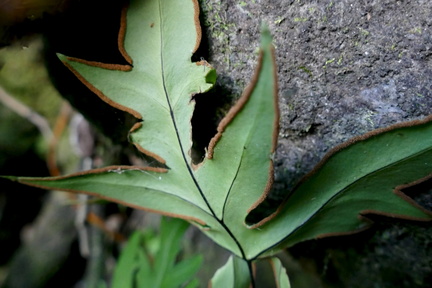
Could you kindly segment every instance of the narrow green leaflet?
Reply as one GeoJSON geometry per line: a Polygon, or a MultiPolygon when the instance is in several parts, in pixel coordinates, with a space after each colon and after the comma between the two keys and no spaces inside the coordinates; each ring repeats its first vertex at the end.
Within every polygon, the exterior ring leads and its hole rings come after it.
{"type": "Polygon", "coordinates": [[[226,264],[217,270],[210,282],[210,287],[217,288],[221,287],[228,288],[250,288],[250,275],[248,266],[247,262],[239,258],[234,256],[230,256],[226,264]]]}
{"type": "Polygon", "coordinates": [[[161,228],[160,235],[146,238],[146,234],[141,231],[136,231],[130,238],[120,257],[119,261],[114,272],[112,287],[115,288],[149,287],[172,288],[181,287],[185,284],[195,287],[196,280],[191,280],[200,267],[202,262],[202,257],[196,256],[186,259],[176,264],[176,259],[181,247],[181,240],[184,233],[189,226],[187,222],[177,219],[162,218],[160,228],[161,228]],[[155,242],[157,245],[156,249],[151,247],[155,242]]]}
{"type": "Polygon", "coordinates": [[[143,236],[141,231],[135,231],[129,239],[127,244],[124,248],[120,256],[117,264],[113,274],[112,285],[113,288],[128,287],[133,287],[134,285],[136,272],[140,269],[138,261],[136,261],[136,256],[138,252],[141,248],[142,236],[143,236]]]}
{"type": "Polygon", "coordinates": [[[124,15],[119,40],[119,48],[131,65],[118,65],[90,62],[59,55],[75,75],[102,99],[115,107],[129,112],[142,120],[131,128],[130,139],[141,152],[164,164],[168,168],[114,166],[56,178],[9,178],[38,187],[90,194],[130,206],[188,220],[197,226],[217,243],[249,262],[259,257],[271,255],[283,248],[308,239],[354,232],[367,228],[371,223],[366,217],[370,212],[395,217],[428,221],[432,219],[431,213],[419,207],[401,192],[401,188],[432,176],[432,116],[420,121],[411,122],[372,132],[335,148],[291,193],[275,214],[256,223],[249,220],[248,215],[264,200],[273,182],[273,155],[276,145],[279,117],[275,58],[269,29],[263,29],[258,67],[250,84],[236,104],[218,126],[218,133],[210,142],[205,160],[197,166],[192,165],[190,156],[191,142],[191,119],[194,107],[193,95],[209,90],[215,82],[215,72],[204,60],[193,64],[190,59],[199,44],[201,32],[198,20],[198,5],[196,0],[133,0],[124,15]]]}
{"type": "MultiPolygon", "coordinates": [[[[200,268],[203,258],[198,256],[186,259],[181,262],[176,264],[175,262],[181,247],[181,241],[186,230],[189,226],[189,224],[183,220],[170,218],[162,218],[160,241],[160,246],[157,252],[154,256],[154,265],[153,276],[156,280],[151,287],[163,287],[161,288],[179,287],[184,283],[188,282],[200,268]]],[[[147,277],[144,281],[148,281],[147,277]]]]}
{"type": "Polygon", "coordinates": [[[282,265],[281,261],[276,257],[270,257],[269,260],[271,264],[274,275],[275,282],[277,288],[289,288],[291,287],[288,276],[286,272],[286,270],[282,265]]]}
{"type": "Polygon", "coordinates": [[[253,249],[257,255],[271,254],[283,247],[291,246],[302,241],[332,235],[339,235],[364,230],[370,226],[371,222],[365,217],[369,214],[379,214],[394,217],[422,221],[432,221],[432,213],[420,207],[411,199],[401,192],[402,189],[431,177],[432,169],[432,115],[423,120],[404,123],[373,132],[354,139],[332,150],[316,168],[296,187],[277,216],[264,224],[259,228],[274,237],[270,241],[260,237],[253,249]]]}

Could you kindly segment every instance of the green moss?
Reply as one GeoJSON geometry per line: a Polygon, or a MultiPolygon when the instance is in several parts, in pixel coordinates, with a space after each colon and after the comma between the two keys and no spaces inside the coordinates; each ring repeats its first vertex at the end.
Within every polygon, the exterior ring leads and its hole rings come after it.
{"type": "Polygon", "coordinates": [[[422,28],[420,27],[416,27],[410,30],[409,31],[410,34],[422,34],[422,28]]]}
{"type": "Polygon", "coordinates": [[[274,22],[274,24],[280,25],[278,24],[282,23],[285,19],[285,17],[283,17],[279,16],[274,22]]]}
{"type": "Polygon", "coordinates": [[[362,35],[365,36],[367,36],[371,33],[365,29],[364,29],[360,27],[359,28],[359,29],[362,35]]]}
{"type": "Polygon", "coordinates": [[[335,60],[335,58],[331,58],[333,59],[326,60],[325,65],[324,63],[323,69],[326,69],[328,67],[326,66],[334,62],[335,60]]]}
{"type": "Polygon", "coordinates": [[[299,66],[298,69],[303,71],[309,75],[311,77],[313,76],[312,72],[310,71],[312,70],[310,70],[304,66],[299,66]]]}
{"type": "Polygon", "coordinates": [[[295,17],[294,20],[294,22],[304,22],[308,21],[308,18],[300,17],[295,17]]]}
{"type": "MultiPolygon", "coordinates": [[[[230,42],[230,34],[234,33],[235,29],[235,25],[233,23],[229,23],[225,18],[225,14],[222,10],[221,3],[220,1],[208,1],[200,0],[200,6],[204,15],[204,25],[206,26],[211,38],[217,40],[222,48],[221,50],[224,56],[224,61],[229,68],[230,62],[229,56],[231,53],[230,42]]],[[[239,4],[243,3],[247,4],[244,0],[239,4]]]]}

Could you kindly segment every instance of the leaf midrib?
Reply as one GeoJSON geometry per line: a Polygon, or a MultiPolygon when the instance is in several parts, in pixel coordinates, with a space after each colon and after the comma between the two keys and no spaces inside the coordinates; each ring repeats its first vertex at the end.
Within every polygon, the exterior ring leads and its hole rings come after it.
{"type": "MultiPolygon", "coordinates": [[[[252,131],[254,129],[249,129],[248,133],[247,131],[247,136],[244,142],[243,147],[240,158],[240,160],[238,164],[237,169],[230,186],[225,199],[222,210],[222,221],[223,221],[225,214],[225,209],[233,187],[243,163],[244,155],[249,143],[251,143],[251,139],[252,131]]],[[[252,127],[256,127],[255,123],[257,122],[257,118],[253,118],[253,124],[249,126],[252,127]]]]}
{"type": "Polygon", "coordinates": [[[217,215],[208,201],[193,172],[187,160],[186,154],[183,147],[175,118],[170,99],[169,94],[166,87],[165,74],[164,63],[163,42],[163,22],[161,2],[160,0],[158,3],[159,8],[160,28],[160,53],[161,65],[162,83],[164,92],[168,106],[171,118],[176,135],[177,141],[182,155],[183,161],[185,164],[186,168],[198,191],[211,213],[213,217],[225,230],[230,236],[239,248],[241,254],[243,259],[247,259],[243,249],[238,240],[226,225],[223,220],[218,219],[217,215]]]}
{"type": "MultiPolygon", "coordinates": [[[[155,191],[168,196],[173,196],[171,197],[177,198],[198,208],[207,214],[211,215],[204,209],[195,203],[194,203],[190,201],[185,198],[173,193],[159,189],[151,188],[146,188],[146,189],[155,191]]],[[[125,185],[123,184],[109,183],[110,187],[114,187],[118,186],[120,191],[120,189],[124,189],[125,185]]],[[[135,186],[136,185],[129,185],[132,187],[136,188],[140,188],[142,189],[143,187],[139,185],[135,186]]],[[[108,182],[103,182],[101,183],[105,184],[108,182]]],[[[98,183],[95,181],[93,181],[93,183],[98,183]]]]}
{"type": "Polygon", "coordinates": [[[183,160],[190,176],[192,179],[202,198],[205,202],[212,215],[217,219],[215,215],[214,211],[205,196],[199,184],[195,178],[191,168],[187,160],[186,154],[183,147],[180,136],[170,99],[169,94],[166,87],[165,72],[164,66],[163,35],[163,21],[162,12],[161,1],[158,2],[159,9],[160,27],[159,25],[160,33],[160,52],[161,68],[162,84],[165,96],[169,110],[170,116],[176,135],[177,140],[183,160]]]}

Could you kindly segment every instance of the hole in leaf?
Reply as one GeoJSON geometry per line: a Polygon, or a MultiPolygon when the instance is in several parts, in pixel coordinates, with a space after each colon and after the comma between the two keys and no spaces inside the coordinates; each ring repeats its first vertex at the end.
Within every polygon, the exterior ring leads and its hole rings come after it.
{"type": "Polygon", "coordinates": [[[196,104],[191,122],[192,124],[192,135],[193,145],[191,151],[191,155],[193,164],[197,164],[203,161],[205,155],[205,151],[212,137],[214,137],[217,131],[218,124],[229,109],[232,103],[232,97],[228,91],[217,84],[212,90],[204,94],[199,94],[194,97],[196,104]]]}
{"type": "Polygon", "coordinates": [[[265,200],[259,205],[254,209],[250,211],[250,213],[246,216],[245,221],[246,225],[251,226],[252,226],[258,223],[264,219],[271,216],[274,212],[276,212],[278,206],[281,203],[280,199],[273,199],[269,197],[265,200]]]}

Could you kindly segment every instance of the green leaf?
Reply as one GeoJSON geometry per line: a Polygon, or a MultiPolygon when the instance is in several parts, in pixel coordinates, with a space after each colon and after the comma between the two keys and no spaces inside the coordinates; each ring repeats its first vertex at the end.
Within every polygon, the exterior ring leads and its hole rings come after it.
{"type": "Polygon", "coordinates": [[[138,250],[136,255],[137,257],[137,261],[139,268],[135,275],[135,279],[134,286],[140,287],[144,287],[148,285],[150,286],[154,286],[155,279],[153,275],[154,270],[152,265],[153,261],[153,254],[151,254],[147,251],[146,250],[147,246],[145,244],[141,247],[145,249],[142,249],[138,250]]]}
{"type": "Polygon", "coordinates": [[[291,287],[288,276],[286,272],[286,270],[282,265],[281,261],[276,257],[270,257],[269,260],[271,264],[274,275],[275,282],[277,288],[289,288],[291,287]]]}
{"type": "Polygon", "coordinates": [[[199,269],[203,258],[198,256],[193,258],[187,259],[175,265],[176,258],[180,250],[181,240],[185,231],[189,225],[187,222],[177,219],[162,218],[161,229],[161,238],[160,247],[154,258],[155,258],[153,276],[156,280],[152,287],[161,287],[165,288],[174,287],[178,287],[189,280],[199,269]]]}
{"type": "Polygon", "coordinates": [[[194,279],[186,285],[185,288],[195,288],[199,287],[199,281],[198,279],[194,279]]]}
{"type": "Polygon", "coordinates": [[[133,287],[134,280],[134,276],[139,267],[137,262],[135,256],[141,248],[142,234],[140,231],[135,231],[129,239],[127,244],[124,248],[120,256],[117,264],[113,274],[112,287],[113,288],[133,287]]]}
{"type": "Polygon", "coordinates": [[[143,120],[131,128],[130,139],[139,150],[159,162],[157,167],[113,166],[56,178],[17,178],[19,182],[38,187],[90,194],[130,206],[188,220],[196,225],[216,242],[243,259],[252,260],[259,257],[273,254],[281,249],[304,240],[359,231],[368,227],[371,222],[365,217],[370,213],[417,220],[432,220],[431,213],[421,208],[401,192],[401,188],[432,176],[432,116],[420,121],[411,122],[376,131],[354,139],[334,149],[292,192],[276,213],[256,223],[249,217],[264,200],[273,182],[273,158],[278,132],[277,79],[274,53],[269,29],[263,28],[258,66],[250,84],[236,104],[218,126],[218,133],[210,142],[206,158],[200,165],[192,165],[190,156],[191,142],[191,119],[194,107],[193,95],[210,90],[215,80],[215,72],[204,60],[193,64],[190,59],[199,44],[201,32],[198,22],[198,5],[196,1],[164,0],[132,1],[124,15],[119,38],[120,50],[132,66],[90,62],[60,56],[77,77],[106,102],[143,120]]]}
{"type": "Polygon", "coordinates": [[[352,233],[366,229],[371,225],[371,221],[367,218],[367,214],[377,214],[391,217],[422,221],[432,221],[432,213],[421,207],[403,193],[402,189],[419,183],[431,177],[432,169],[432,115],[423,120],[408,122],[381,129],[353,139],[335,148],[319,163],[315,169],[300,182],[286,201],[279,214],[273,219],[265,219],[260,228],[271,234],[273,238],[270,242],[263,238],[256,241],[263,245],[255,250],[264,252],[257,255],[271,254],[280,248],[290,246],[309,239],[352,233]],[[274,243],[270,250],[270,243],[274,243]]]}
{"type": "Polygon", "coordinates": [[[190,121],[194,108],[193,95],[208,90],[212,85],[208,80],[215,81],[214,72],[205,61],[193,64],[190,59],[200,40],[200,28],[197,24],[198,8],[196,1],[132,1],[125,18],[127,22],[126,34],[119,37],[124,40],[124,49],[120,47],[126,58],[133,62],[133,67],[89,62],[60,56],[77,77],[105,101],[118,108],[129,112],[144,120],[131,128],[130,139],[139,150],[166,165],[169,169],[148,167],[112,166],[62,177],[41,179],[31,178],[19,178],[20,182],[35,186],[89,194],[127,205],[189,220],[199,226],[218,243],[241,257],[247,257],[241,245],[247,239],[240,239],[248,228],[243,224],[248,211],[261,202],[270,188],[273,180],[273,170],[272,157],[276,144],[279,117],[277,103],[276,70],[270,33],[267,28],[263,33],[259,64],[253,80],[237,103],[219,125],[217,134],[209,146],[207,158],[198,166],[193,166],[189,155],[191,147],[191,130],[190,121]]]}
{"type": "Polygon", "coordinates": [[[122,27],[119,35],[120,49],[132,66],[90,62],[58,55],[76,76],[102,99],[113,106],[131,113],[143,121],[138,123],[131,128],[130,139],[140,151],[166,165],[169,169],[145,167],[116,166],[93,170],[60,178],[40,180],[22,178],[21,182],[41,187],[54,187],[58,189],[94,195],[130,206],[190,220],[203,225],[218,226],[204,197],[193,176],[190,154],[191,142],[191,131],[190,122],[195,104],[192,98],[195,94],[205,92],[213,86],[215,79],[215,71],[205,62],[191,63],[191,57],[200,44],[201,30],[198,20],[199,7],[196,1],[131,1],[127,13],[123,13],[122,27]]]}
{"type": "Polygon", "coordinates": [[[180,262],[176,263],[176,259],[180,251],[182,237],[188,226],[187,222],[177,219],[172,219],[162,218],[160,228],[160,235],[150,238],[142,231],[135,231],[122,252],[114,272],[112,288],[144,287],[177,288],[185,284],[190,285],[195,285],[196,281],[192,279],[201,266],[202,258],[200,255],[185,259],[180,262]],[[159,249],[152,253],[152,245],[155,240],[159,249]]]}
{"type": "Polygon", "coordinates": [[[187,259],[185,259],[181,262],[176,264],[173,270],[169,273],[169,277],[163,279],[162,287],[178,287],[180,284],[187,283],[191,278],[192,280],[187,285],[195,285],[197,279],[193,279],[192,278],[198,271],[201,267],[204,258],[200,255],[195,256],[187,259]],[[174,286],[175,282],[179,285],[174,286]]]}
{"type": "Polygon", "coordinates": [[[221,287],[226,288],[250,288],[250,276],[247,262],[239,258],[234,256],[230,256],[226,264],[217,270],[210,283],[210,287],[217,288],[221,287]]]}

